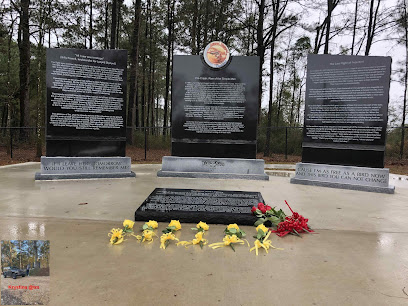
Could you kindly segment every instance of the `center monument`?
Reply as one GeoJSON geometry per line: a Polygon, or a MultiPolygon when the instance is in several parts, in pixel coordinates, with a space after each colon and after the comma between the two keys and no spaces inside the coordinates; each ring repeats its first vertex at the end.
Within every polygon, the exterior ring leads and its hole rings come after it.
{"type": "Polygon", "coordinates": [[[223,178],[265,180],[270,179],[264,172],[264,161],[256,158],[259,85],[258,79],[259,71],[259,57],[253,56],[231,56],[227,46],[221,42],[212,42],[205,49],[202,55],[174,56],[173,61],[172,86],[172,156],[163,157],[162,169],[156,175],[164,177],[223,178]]]}

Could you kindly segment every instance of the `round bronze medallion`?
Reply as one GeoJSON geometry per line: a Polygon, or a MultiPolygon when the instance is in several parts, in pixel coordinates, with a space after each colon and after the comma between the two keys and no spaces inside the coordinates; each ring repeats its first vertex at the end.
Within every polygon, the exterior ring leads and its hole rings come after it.
{"type": "Polygon", "coordinates": [[[215,41],[210,43],[206,46],[206,47],[204,51],[204,59],[207,64],[208,65],[213,68],[221,68],[225,65],[226,65],[229,59],[230,55],[230,53],[227,46],[223,43],[219,41],[215,41]]]}

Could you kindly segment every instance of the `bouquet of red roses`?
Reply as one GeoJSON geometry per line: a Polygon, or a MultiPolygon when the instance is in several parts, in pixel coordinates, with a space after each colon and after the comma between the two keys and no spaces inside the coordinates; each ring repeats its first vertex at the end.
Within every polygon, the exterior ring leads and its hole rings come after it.
{"type": "Polygon", "coordinates": [[[257,207],[253,206],[251,210],[251,211],[258,219],[254,224],[256,227],[261,224],[265,224],[272,226],[277,226],[279,223],[284,221],[286,216],[284,212],[280,209],[281,210],[277,210],[268,205],[263,204],[265,203],[260,202],[257,207]]]}
{"type": "Polygon", "coordinates": [[[286,200],[285,202],[293,214],[290,216],[286,216],[282,209],[278,210],[262,203],[258,203],[258,208],[252,207],[251,211],[258,219],[253,226],[257,226],[263,224],[269,221],[272,226],[276,227],[276,230],[271,230],[271,232],[276,233],[278,236],[283,237],[289,234],[296,235],[300,237],[299,233],[309,233],[314,232],[308,224],[309,220],[298,213],[293,211],[286,200]]]}

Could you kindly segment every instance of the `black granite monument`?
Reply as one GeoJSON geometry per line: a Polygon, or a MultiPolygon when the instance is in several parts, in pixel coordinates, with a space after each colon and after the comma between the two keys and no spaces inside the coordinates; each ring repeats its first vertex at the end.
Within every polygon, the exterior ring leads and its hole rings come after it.
{"type": "Polygon", "coordinates": [[[207,47],[202,55],[174,56],[173,61],[172,86],[172,157],[163,157],[163,166],[158,176],[218,177],[254,179],[268,179],[263,170],[263,160],[256,160],[256,150],[259,84],[258,80],[259,68],[259,58],[254,56],[229,56],[228,48],[222,42],[212,42],[207,47]]]}
{"type": "Polygon", "coordinates": [[[161,222],[168,222],[173,219],[179,220],[180,222],[197,223],[201,221],[214,224],[225,224],[236,223],[242,225],[253,225],[257,218],[251,214],[251,210],[252,206],[257,206],[260,202],[264,203],[262,196],[259,192],[225,191],[215,190],[203,190],[160,188],[156,188],[135,212],[135,221],[144,221],[155,220],[161,222]]]}
{"type": "Polygon", "coordinates": [[[384,158],[390,79],[391,57],[335,55],[320,55],[310,54],[308,58],[303,143],[302,163],[297,164],[296,177],[291,180],[292,183],[310,184],[388,193],[394,192],[394,188],[388,185],[388,169],[384,169],[384,158]]]}
{"type": "Polygon", "coordinates": [[[72,49],[48,49],[46,62],[47,106],[46,131],[46,156],[41,159],[41,172],[36,174],[36,179],[55,179],[103,177],[121,177],[134,176],[130,169],[130,158],[125,157],[126,139],[126,94],[127,50],[94,50],[72,49]]]}

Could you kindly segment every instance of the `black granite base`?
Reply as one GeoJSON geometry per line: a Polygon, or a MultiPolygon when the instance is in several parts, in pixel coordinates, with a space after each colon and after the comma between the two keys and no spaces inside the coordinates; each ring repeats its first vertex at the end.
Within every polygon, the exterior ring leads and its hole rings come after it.
{"type": "Polygon", "coordinates": [[[96,157],[103,156],[107,157],[122,156],[126,155],[126,140],[111,140],[113,139],[105,140],[61,140],[47,139],[46,152],[46,156],[53,157],[61,156],[80,157],[96,157]]]}
{"type": "Polygon", "coordinates": [[[186,143],[176,142],[172,141],[172,156],[189,157],[206,157],[229,158],[237,158],[256,159],[256,144],[229,144],[199,143],[186,143]]]}
{"type": "Polygon", "coordinates": [[[176,189],[156,188],[135,212],[135,221],[145,221],[154,220],[160,222],[168,222],[172,220],[178,220],[183,223],[197,223],[201,221],[211,224],[225,224],[236,223],[240,225],[253,225],[257,218],[252,215],[251,210],[252,206],[256,206],[260,202],[264,202],[262,196],[259,192],[224,191],[216,190],[206,190],[176,189]]]}
{"type": "Polygon", "coordinates": [[[376,168],[384,168],[384,151],[363,150],[347,149],[318,148],[317,148],[303,147],[302,156],[302,163],[312,163],[327,164],[349,166],[367,167],[376,168]]]}

